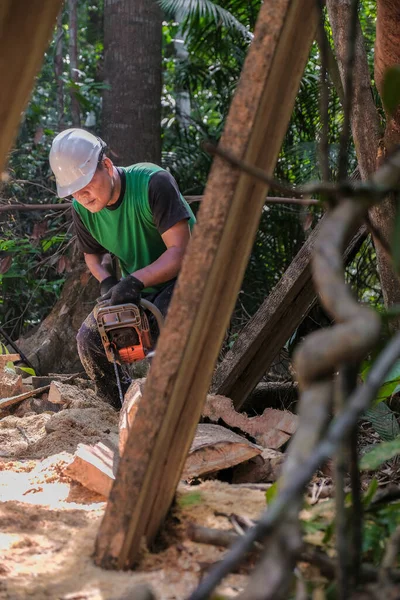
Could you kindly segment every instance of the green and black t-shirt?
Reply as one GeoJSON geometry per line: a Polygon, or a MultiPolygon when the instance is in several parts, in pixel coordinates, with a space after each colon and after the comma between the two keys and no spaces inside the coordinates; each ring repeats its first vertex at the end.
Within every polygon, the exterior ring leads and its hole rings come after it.
{"type": "MultiPolygon", "coordinates": [[[[84,253],[95,254],[112,253],[118,258],[123,277],[147,266],[156,260],[166,249],[161,235],[181,220],[188,219],[191,230],[195,222],[195,218],[188,204],[181,194],[173,177],[162,168],[150,163],[140,163],[125,168],[117,167],[121,180],[121,194],[116,203],[93,214],[75,200],[73,202],[73,218],[79,247],[84,253]]],[[[156,291],[166,284],[147,289],[146,292],[156,291]]]]}

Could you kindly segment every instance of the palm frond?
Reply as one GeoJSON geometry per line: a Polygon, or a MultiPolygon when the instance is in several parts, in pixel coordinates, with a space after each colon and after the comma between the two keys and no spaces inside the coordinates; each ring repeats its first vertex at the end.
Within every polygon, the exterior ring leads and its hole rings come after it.
{"type": "Polygon", "coordinates": [[[233,29],[239,32],[248,40],[253,39],[253,34],[230,12],[211,0],[158,0],[161,7],[166,13],[174,17],[178,14],[184,18],[202,18],[212,19],[215,23],[220,23],[228,29],[233,29]]]}

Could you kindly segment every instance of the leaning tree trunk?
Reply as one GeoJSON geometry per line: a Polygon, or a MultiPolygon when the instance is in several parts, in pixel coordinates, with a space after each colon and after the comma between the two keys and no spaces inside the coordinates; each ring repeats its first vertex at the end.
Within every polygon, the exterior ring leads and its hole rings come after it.
{"type": "Polygon", "coordinates": [[[119,164],[128,165],[137,162],[150,161],[159,163],[161,159],[161,61],[162,22],[161,12],[156,0],[104,0],[104,81],[109,86],[104,92],[103,115],[103,136],[110,149],[110,157],[119,164]]]}
{"type": "MultiPolygon", "coordinates": [[[[378,165],[380,164],[379,157],[380,139],[381,135],[378,113],[372,97],[371,84],[366,54],[361,29],[358,23],[355,50],[355,60],[353,76],[354,95],[351,118],[352,133],[356,149],[358,162],[362,179],[368,179],[376,169],[378,155],[378,165]]],[[[348,30],[351,8],[351,0],[327,0],[327,7],[335,44],[335,50],[343,83],[346,65],[348,30]]],[[[383,25],[382,10],[382,5],[400,6],[398,0],[379,0],[378,5],[378,15],[376,45],[381,71],[376,76],[379,92],[383,70],[393,63],[393,50],[389,50],[388,45],[387,29],[392,30],[393,34],[389,39],[393,45],[400,43],[400,38],[396,37],[393,30],[396,26],[394,11],[384,15],[387,23],[383,25]]],[[[391,259],[378,240],[374,238],[377,257],[377,264],[385,305],[389,306],[400,302],[400,288],[399,281],[393,270],[391,259]]],[[[370,209],[369,216],[373,225],[380,233],[388,245],[391,243],[392,229],[394,221],[395,207],[393,200],[389,197],[383,202],[378,204],[370,209]]],[[[400,319],[395,326],[400,327],[400,319]]]]}
{"type": "Polygon", "coordinates": [[[18,340],[18,344],[32,364],[37,372],[43,375],[50,372],[61,373],[67,373],[78,372],[83,370],[77,351],[75,338],[81,324],[92,309],[99,292],[99,284],[90,274],[83,260],[82,254],[75,248],[72,254],[71,265],[72,269],[67,278],[60,297],[50,313],[35,331],[22,339],[18,340]]]}
{"type": "MultiPolygon", "coordinates": [[[[400,13],[400,0],[378,0],[375,52],[375,81],[379,92],[382,98],[382,88],[385,71],[390,67],[400,63],[400,37],[399,33],[400,13]]],[[[378,269],[380,273],[385,305],[400,304],[400,282],[384,252],[377,246],[378,269]]],[[[393,233],[393,225],[395,221],[396,209],[396,203],[394,197],[389,197],[385,202],[374,207],[371,214],[375,224],[379,229],[386,240],[391,244],[393,233]]],[[[386,125],[379,160],[383,160],[385,156],[393,150],[400,142],[400,107],[392,115],[386,114],[386,125]]],[[[396,327],[400,329],[400,319],[397,319],[396,327]]]]}

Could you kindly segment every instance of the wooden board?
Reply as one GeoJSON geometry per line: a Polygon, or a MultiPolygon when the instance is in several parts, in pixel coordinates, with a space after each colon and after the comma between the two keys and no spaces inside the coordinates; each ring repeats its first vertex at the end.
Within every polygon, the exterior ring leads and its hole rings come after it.
{"type": "MultiPolygon", "coordinates": [[[[318,225],[296,256],[278,283],[255,314],[244,327],[234,345],[216,370],[211,388],[212,393],[230,397],[237,409],[241,408],[247,398],[267,371],[275,357],[311,309],[317,299],[313,285],[310,261],[315,240],[319,230],[318,225]]],[[[348,246],[345,256],[345,260],[352,258],[359,249],[367,234],[364,226],[358,232],[353,231],[354,236],[348,246]]]]}
{"type": "Polygon", "coordinates": [[[77,481],[89,489],[108,498],[115,476],[116,468],[118,460],[118,452],[101,442],[92,446],[83,444],[79,444],[74,456],[73,460],[63,471],[66,475],[77,481]]]}
{"type": "MultiPolygon", "coordinates": [[[[145,388],[145,393],[139,407],[120,462],[117,476],[96,541],[94,557],[96,564],[106,568],[130,568],[134,563],[144,535],[149,542],[155,537],[171,504],[197,425],[215,364],[242,280],[255,235],[268,187],[218,158],[213,164],[199,213],[198,222],[190,242],[145,388]]],[[[254,36],[232,104],[220,144],[239,159],[263,169],[272,175],[293,107],[295,98],[316,28],[317,12],[314,0],[276,0],[262,4],[254,36]]]]}
{"type": "Polygon", "coordinates": [[[4,168],[6,157],[16,136],[22,113],[29,99],[36,75],[42,63],[44,53],[48,45],[57,15],[62,5],[62,0],[0,0],[0,121],[1,125],[0,148],[0,173],[4,168]]]}

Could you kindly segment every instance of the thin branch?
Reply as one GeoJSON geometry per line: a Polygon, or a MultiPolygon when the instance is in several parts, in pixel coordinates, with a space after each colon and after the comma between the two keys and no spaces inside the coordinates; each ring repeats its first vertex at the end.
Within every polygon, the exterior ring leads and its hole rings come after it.
{"type": "Polygon", "coordinates": [[[52,189],[37,182],[21,179],[13,179],[10,183],[26,184],[33,185],[37,187],[39,187],[51,193],[52,195],[57,196],[57,193],[52,189]]]}
{"type": "Polygon", "coordinates": [[[247,532],[232,548],[227,554],[225,559],[212,569],[189,598],[189,600],[205,600],[224,577],[228,574],[239,564],[243,557],[252,547],[255,541],[263,541],[278,523],[283,520],[293,501],[301,497],[304,488],[315,472],[323,463],[335,453],[342,440],[349,434],[361,415],[369,406],[374,399],[384,379],[400,355],[400,333],[397,333],[381,353],[370,370],[365,384],[359,387],[350,397],[345,411],[333,419],[324,438],[318,444],[313,453],[294,474],[292,478],[267,510],[262,515],[258,524],[247,532]]]}
{"type": "Polygon", "coordinates": [[[232,154],[230,151],[214,145],[209,142],[203,142],[202,145],[204,150],[213,155],[219,156],[236,167],[258,180],[263,182],[272,188],[283,193],[299,198],[320,194],[328,197],[343,198],[341,197],[356,198],[369,205],[383,198],[389,193],[400,188],[397,174],[400,166],[400,152],[396,151],[392,155],[388,157],[384,165],[388,175],[392,177],[388,181],[386,175],[382,176],[379,182],[372,180],[368,181],[348,180],[336,183],[332,182],[312,182],[295,188],[289,184],[283,183],[266,174],[264,170],[246,163],[232,154]],[[395,180],[393,177],[394,169],[397,169],[395,180]]]}
{"type": "Polygon", "coordinates": [[[71,208],[72,204],[70,203],[61,203],[57,204],[20,204],[0,205],[0,213],[5,212],[13,212],[17,211],[24,212],[28,212],[42,210],[66,210],[71,208]]]}

